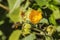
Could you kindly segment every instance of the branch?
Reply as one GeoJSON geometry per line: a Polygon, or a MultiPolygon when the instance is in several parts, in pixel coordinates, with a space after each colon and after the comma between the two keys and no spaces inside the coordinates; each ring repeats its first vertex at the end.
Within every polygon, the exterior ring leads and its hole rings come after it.
{"type": "Polygon", "coordinates": [[[0,7],[8,11],[9,11],[9,8],[5,6],[0,3],[0,7]]]}

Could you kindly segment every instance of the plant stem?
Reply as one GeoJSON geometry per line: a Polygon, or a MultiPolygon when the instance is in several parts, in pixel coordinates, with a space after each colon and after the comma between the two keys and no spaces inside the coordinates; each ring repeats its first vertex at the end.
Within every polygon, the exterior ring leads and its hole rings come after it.
{"type": "Polygon", "coordinates": [[[44,31],[34,28],[32,29],[39,32],[39,33],[34,32],[38,35],[44,35],[45,37],[46,33],[44,31]],[[43,34],[39,34],[42,32],[43,32],[43,34]]]}
{"type": "Polygon", "coordinates": [[[0,3],[0,7],[6,10],[7,11],[9,11],[9,8],[5,6],[0,3]]]}
{"type": "Polygon", "coordinates": [[[41,31],[41,30],[34,28],[32,29],[35,30],[39,32],[41,31]]]}

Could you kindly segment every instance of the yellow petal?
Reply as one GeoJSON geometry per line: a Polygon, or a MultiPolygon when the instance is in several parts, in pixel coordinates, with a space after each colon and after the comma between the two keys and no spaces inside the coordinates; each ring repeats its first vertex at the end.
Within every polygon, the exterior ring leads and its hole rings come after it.
{"type": "Polygon", "coordinates": [[[36,10],[32,10],[29,16],[29,18],[31,22],[31,23],[35,24],[39,22],[42,18],[42,12],[36,10]]]}

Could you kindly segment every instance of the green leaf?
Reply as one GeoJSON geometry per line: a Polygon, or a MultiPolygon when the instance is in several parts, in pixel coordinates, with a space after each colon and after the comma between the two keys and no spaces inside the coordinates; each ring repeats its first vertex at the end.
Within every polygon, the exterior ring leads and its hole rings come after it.
{"type": "Polygon", "coordinates": [[[60,26],[58,26],[57,29],[58,32],[60,32],[60,26]]]}
{"type": "Polygon", "coordinates": [[[13,0],[7,0],[9,5],[9,8],[12,9],[16,1],[16,0],[11,1],[13,0]]]}
{"type": "Polygon", "coordinates": [[[6,37],[0,29],[0,39],[2,40],[6,40],[6,37]]]}
{"type": "Polygon", "coordinates": [[[55,19],[59,19],[60,17],[60,13],[59,8],[51,4],[47,4],[50,6],[47,7],[53,11],[53,16],[54,14],[55,19]]]}
{"type": "Polygon", "coordinates": [[[3,33],[0,29],[0,36],[4,34],[3,33]]]}
{"type": "Polygon", "coordinates": [[[29,0],[27,0],[25,6],[23,8],[24,11],[26,11],[26,9],[29,5],[30,4],[29,0]]]}
{"type": "Polygon", "coordinates": [[[20,11],[20,5],[22,1],[23,3],[23,0],[12,0],[14,1],[11,0],[7,0],[9,5],[10,10],[8,16],[14,23],[19,22],[20,22],[20,13],[19,15],[20,11]]]}
{"type": "Polygon", "coordinates": [[[53,25],[57,25],[56,21],[55,20],[53,13],[49,18],[49,22],[53,24],[53,25]]]}
{"type": "Polygon", "coordinates": [[[44,23],[49,24],[47,19],[45,18],[43,18],[40,22],[40,23],[44,23]]]}
{"type": "Polygon", "coordinates": [[[29,5],[29,1],[27,0],[25,6],[22,6],[21,8],[20,4],[24,1],[22,0],[13,0],[13,3],[12,1],[11,3],[12,0],[8,0],[10,11],[8,15],[8,16],[14,23],[19,22],[21,23],[23,21],[21,16],[21,12],[22,10],[25,11],[25,10],[28,6],[29,5]]]}
{"type": "Polygon", "coordinates": [[[55,19],[59,19],[60,18],[60,14],[59,9],[55,9],[57,10],[53,11],[53,16],[54,14],[55,19]]]}
{"type": "Polygon", "coordinates": [[[50,17],[49,19],[50,23],[51,23],[55,25],[57,25],[57,24],[55,20],[60,18],[60,13],[59,8],[51,4],[52,5],[50,5],[47,7],[53,11],[53,12],[50,17]]]}
{"type": "Polygon", "coordinates": [[[22,30],[17,30],[13,31],[8,40],[19,40],[19,38],[22,32],[20,31],[22,30]]]}
{"type": "Polygon", "coordinates": [[[60,5],[60,0],[53,0],[53,2],[52,3],[56,5],[60,5]]]}
{"type": "Polygon", "coordinates": [[[5,22],[3,21],[4,20],[0,21],[0,25],[1,25],[5,22]]]}
{"type": "Polygon", "coordinates": [[[36,39],[34,32],[33,34],[31,34],[28,36],[22,39],[23,40],[32,40],[36,39]]]}
{"type": "Polygon", "coordinates": [[[12,0],[14,1],[10,0],[7,0],[9,5],[9,9],[12,10],[10,9],[15,10],[13,9],[18,8],[23,0],[12,0]]]}
{"type": "Polygon", "coordinates": [[[2,40],[6,40],[6,36],[4,34],[2,37],[2,40]]]}
{"type": "Polygon", "coordinates": [[[48,4],[49,1],[52,1],[50,0],[35,0],[37,4],[41,7],[48,4]]]}
{"type": "Polygon", "coordinates": [[[19,13],[20,11],[19,10],[21,9],[18,8],[13,11],[13,12],[8,14],[8,16],[14,23],[19,22],[20,22],[20,18],[19,20],[20,16],[19,18],[20,14],[19,13]]]}
{"type": "Polygon", "coordinates": [[[45,40],[53,40],[51,37],[47,36],[46,35],[45,40]]]}

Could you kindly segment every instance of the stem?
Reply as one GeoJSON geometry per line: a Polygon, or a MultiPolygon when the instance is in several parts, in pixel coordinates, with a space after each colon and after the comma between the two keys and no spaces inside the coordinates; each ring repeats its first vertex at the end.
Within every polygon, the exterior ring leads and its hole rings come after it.
{"type": "Polygon", "coordinates": [[[9,11],[9,8],[5,6],[0,3],[0,7],[8,11],[9,11]]]}
{"type": "Polygon", "coordinates": [[[41,30],[34,28],[32,29],[35,30],[39,32],[41,32],[41,30]]]}
{"type": "MultiPolygon", "coordinates": [[[[33,28],[33,30],[40,32],[43,32],[44,37],[46,34],[47,33],[42,30],[38,30],[40,29],[33,28]]],[[[40,34],[39,32],[38,34],[40,34]]]]}

